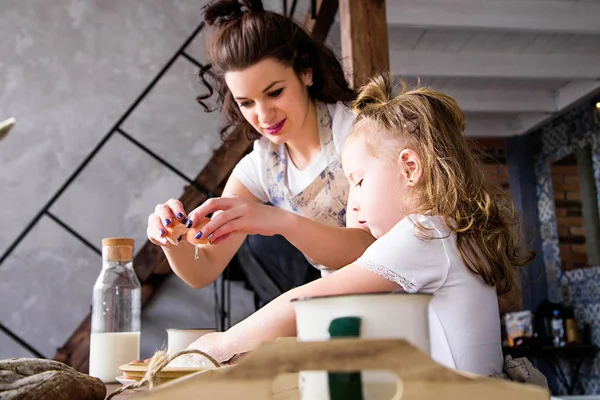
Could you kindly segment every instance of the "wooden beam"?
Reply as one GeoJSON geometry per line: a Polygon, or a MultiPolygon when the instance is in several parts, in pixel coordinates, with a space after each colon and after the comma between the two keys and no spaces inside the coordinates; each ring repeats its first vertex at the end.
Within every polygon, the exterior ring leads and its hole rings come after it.
{"type": "MultiPolygon", "coordinates": [[[[202,171],[195,179],[195,183],[210,190],[216,192],[221,183],[229,174],[234,167],[246,153],[251,143],[243,137],[236,137],[216,150],[202,171]]],[[[146,304],[156,292],[170,271],[169,265],[161,248],[148,241],[137,254],[134,260],[134,266],[137,275],[142,285],[142,305],[146,304]]],[[[91,316],[89,313],[75,331],[62,347],[57,350],[54,359],[65,363],[82,372],[88,373],[89,344],[91,329],[91,316]]],[[[198,191],[192,186],[186,186],[181,199],[185,209],[190,210],[196,208],[207,199],[206,194],[198,191]]]]}
{"type": "Polygon", "coordinates": [[[494,30],[526,32],[575,34],[600,34],[600,24],[597,19],[600,14],[600,4],[588,2],[544,1],[484,1],[462,0],[395,0],[388,2],[388,23],[395,26],[440,29],[483,30],[494,30]]]}
{"type": "Polygon", "coordinates": [[[600,55],[586,54],[538,54],[516,53],[470,52],[418,51],[392,51],[390,53],[391,70],[398,76],[422,76],[499,78],[530,79],[562,79],[566,80],[579,79],[596,80],[600,79],[600,55]]]}
{"type": "MultiPolygon", "coordinates": [[[[225,143],[213,153],[211,158],[195,180],[196,184],[209,190],[218,193],[223,184],[235,166],[247,152],[251,144],[245,137],[238,136],[225,143]]],[[[134,267],[142,285],[142,305],[146,304],[158,290],[162,283],[171,272],[169,265],[161,249],[150,242],[146,242],[134,259],[134,267]]],[[[91,314],[88,314],[61,348],[57,349],[54,359],[71,366],[84,373],[89,372],[89,345],[91,329],[91,314]]],[[[190,210],[202,204],[207,198],[205,194],[198,191],[192,186],[187,186],[180,200],[182,201],[186,210],[190,210]]],[[[323,16],[326,20],[333,19],[330,15],[334,3],[337,11],[337,0],[323,0],[321,5],[323,12],[323,16]]],[[[320,22],[321,13],[310,29],[318,29],[318,35],[327,36],[331,23],[320,22]]]]}
{"type": "Polygon", "coordinates": [[[359,86],[369,78],[380,72],[390,71],[390,64],[386,17],[386,4],[384,0],[340,0],[340,22],[342,55],[348,81],[355,87],[359,86]]]}
{"type": "Polygon", "coordinates": [[[317,18],[313,20],[310,8],[305,19],[304,26],[307,31],[316,39],[322,42],[326,39],[333,24],[338,10],[339,4],[338,0],[316,0],[316,12],[317,18]]]}

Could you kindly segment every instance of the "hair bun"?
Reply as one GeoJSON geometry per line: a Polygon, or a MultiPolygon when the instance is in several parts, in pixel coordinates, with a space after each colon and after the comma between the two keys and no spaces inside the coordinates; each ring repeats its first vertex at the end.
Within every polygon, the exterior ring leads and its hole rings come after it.
{"type": "Polygon", "coordinates": [[[248,11],[255,12],[261,12],[265,11],[263,5],[262,0],[241,0],[242,4],[246,7],[248,11]]]}
{"type": "Polygon", "coordinates": [[[208,3],[203,9],[203,16],[204,20],[209,26],[218,25],[232,21],[242,17],[244,13],[248,11],[255,12],[260,12],[265,11],[261,0],[218,0],[208,3]]]}
{"type": "Polygon", "coordinates": [[[393,96],[393,76],[390,74],[381,74],[369,80],[369,82],[362,86],[358,92],[359,93],[356,99],[353,103],[352,108],[355,113],[359,114],[368,107],[373,107],[384,106],[392,100],[393,96]]]}

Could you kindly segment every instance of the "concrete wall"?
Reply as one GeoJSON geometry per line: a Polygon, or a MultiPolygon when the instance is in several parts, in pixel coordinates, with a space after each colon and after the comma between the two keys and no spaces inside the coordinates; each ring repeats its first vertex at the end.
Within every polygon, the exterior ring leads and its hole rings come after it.
{"type": "MultiPolygon", "coordinates": [[[[199,26],[204,1],[184,0],[162,1],[77,0],[25,1],[9,0],[3,3],[0,27],[0,121],[13,116],[18,122],[7,138],[0,143],[0,209],[4,210],[0,232],[0,323],[46,357],[52,357],[89,311],[93,283],[100,271],[101,262],[98,251],[102,237],[127,236],[135,238],[137,250],[144,244],[147,217],[156,204],[181,194],[188,178],[193,179],[220,144],[217,128],[220,122],[219,114],[206,114],[194,101],[201,89],[196,78],[197,66],[183,55],[179,55],[153,88],[120,124],[123,134],[114,130],[115,125],[199,26]]],[[[145,311],[142,336],[144,355],[163,344],[165,327],[215,326],[212,287],[194,291],[173,276],[145,311]]],[[[234,322],[252,311],[252,296],[234,284],[232,291],[234,322]]],[[[0,331],[0,358],[32,354],[0,331]]],[[[201,35],[193,39],[184,51],[195,60],[203,62],[201,35]]]]}

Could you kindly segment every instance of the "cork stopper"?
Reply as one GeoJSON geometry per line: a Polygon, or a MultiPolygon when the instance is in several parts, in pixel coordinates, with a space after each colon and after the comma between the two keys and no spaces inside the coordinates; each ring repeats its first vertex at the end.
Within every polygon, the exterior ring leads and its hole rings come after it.
{"type": "Polygon", "coordinates": [[[102,250],[103,258],[108,261],[112,261],[125,262],[133,260],[134,240],[130,238],[104,238],[102,241],[102,250]]]}

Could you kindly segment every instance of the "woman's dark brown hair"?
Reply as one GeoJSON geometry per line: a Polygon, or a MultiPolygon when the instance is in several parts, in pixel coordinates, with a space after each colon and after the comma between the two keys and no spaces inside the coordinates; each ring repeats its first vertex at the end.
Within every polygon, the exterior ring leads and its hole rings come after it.
{"type": "Polygon", "coordinates": [[[203,11],[204,22],[214,29],[209,38],[207,49],[209,64],[200,70],[200,77],[209,92],[197,97],[197,101],[208,111],[213,111],[206,101],[214,94],[215,88],[217,93],[217,108],[222,108],[226,121],[221,131],[222,140],[241,134],[252,140],[260,136],[242,115],[224,80],[225,72],[243,70],[267,58],[275,59],[283,65],[292,67],[298,75],[308,69],[312,69],[313,84],[308,88],[309,94],[313,99],[327,103],[348,102],[354,99],[354,91],[350,89],[344,75],[342,67],[331,49],[313,38],[290,18],[264,9],[261,0],[219,0],[207,4],[203,11]]]}

